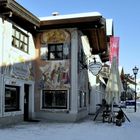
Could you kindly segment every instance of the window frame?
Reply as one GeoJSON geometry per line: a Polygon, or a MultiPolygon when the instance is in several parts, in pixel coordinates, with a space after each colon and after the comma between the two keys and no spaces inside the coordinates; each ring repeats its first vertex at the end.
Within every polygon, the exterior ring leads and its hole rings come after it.
{"type": "Polygon", "coordinates": [[[29,36],[24,32],[17,27],[15,26],[13,26],[12,31],[12,43],[11,43],[13,47],[18,49],[26,53],[29,53],[29,36]]]}
{"type": "Polygon", "coordinates": [[[42,95],[41,99],[42,97],[41,109],[67,109],[68,107],[68,91],[66,90],[42,90],[42,95]],[[66,94],[64,95],[65,97],[64,101],[65,99],[64,103],[65,101],[64,105],[60,106],[61,105],[56,105],[58,104],[54,101],[58,100],[56,99],[56,95],[60,95],[58,94],[66,94]],[[45,104],[47,101],[45,103],[45,94],[53,94],[52,97],[52,101],[51,105],[47,106],[49,105],[45,104]],[[59,92],[65,92],[63,93],[57,93],[59,92]],[[49,92],[51,93],[46,93],[49,92]]]}
{"type": "Polygon", "coordinates": [[[4,97],[5,103],[5,104],[4,108],[5,112],[6,112],[20,111],[20,86],[6,85],[5,86],[5,97],[4,95],[5,98],[4,97]],[[14,97],[14,99],[16,98],[16,103],[15,101],[15,99],[13,104],[12,105],[13,100],[12,96],[13,95],[16,94],[14,97]],[[9,100],[11,99],[6,99],[7,98],[11,98],[12,100],[12,101],[9,100]],[[5,102],[11,102],[8,104],[5,102]],[[13,92],[16,91],[16,93],[13,92]],[[9,93],[8,91],[9,89],[9,93]],[[13,105],[15,106],[12,106],[13,105]]]}
{"type": "Polygon", "coordinates": [[[62,43],[58,43],[54,44],[48,44],[48,60],[63,60],[64,59],[63,50],[64,44],[62,43]],[[61,53],[61,58],[57,58],[56,56],[58,56],[58,53],[61,53]],[[56,55],[55,56],[54,58],[51,58],[51,53],[56,55]],[[57,49],[59,48],[56,48],[60,46],[62,46],[61,50],[57,49]],[[50,50],[52,49],[53,46],[54,48],[54,50],[50,50]]]}

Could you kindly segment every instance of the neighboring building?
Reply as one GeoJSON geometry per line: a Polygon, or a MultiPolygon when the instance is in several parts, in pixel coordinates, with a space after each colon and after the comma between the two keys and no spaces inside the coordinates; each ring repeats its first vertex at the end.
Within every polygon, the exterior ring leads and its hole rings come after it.
{"type": "Polygon", "coordinates": [[[108,61],[108,57],[109,37],[107,36],[106,21],[100,13],[96,12],[67,15],[59,15],[41,18],[39,19],[21,6],[16,2],[12,0],[0,0],[0,12],[1,16],[0,21],[0,42],[2,47],[0,47],[0,59],[1,71],[0,77],[2,82],[0,84],[0,122],[8,123],[21,120],[38,119],[44,119],[62,121],[76,121],[85,117],[90,113],[95,113],[96,109],[96,103],[101,103],[101,98],[105,88],[105,83],[102,76],[92,76],[87,69],[89,60],[92,61],[91,57],[96,56],[96,61],[100,61],[102,63],[108,61]],[[99,98],[97,102],[97,98],[99,98]]]}
{"type": "Polygon", "coordinates": [[[108,60],[108,45],[106,31],[106,21],[99,12],[92,12],[90,13],[86,13],[67,15],[59,15],[41,18],[39,19],[41,20],[40,24],[39,33],[37,37],[36,48],[38,48],[37,54],[36,67],[36,73],[38,73],[36,76],[36,93],[35,108],[37,118],[42,118],[63,121],[75,121],[87,116],[88,113],[92,113],[91,111],[92,106],[96,107],[96,103],[100,103],[101,103],[101,99],[97,102],[96,99],[91,98],[101,95],[103,91],[101,84],[98,82],[96,76],[89,75],[89,77],[93,77],[89,82],[88,78],[88,72],[85,66],[88,65],[88,60],[90,60],[91,56],[100,53],[101,60],[99,56],[96,61],[104,62],[108,60]]]}
{"type": "Polygon", "coordinates": [[[137,97],[140,98],[140,79],[137,79],[136,92],[137,90],[137,97]]]}
{"type": "Polygon", "coordinates": [[[34,117],[34,92],[35,94],[34,87],[35,80],[34,75],[34,61],[36,57],[35,55],[35,51],[36,49],[34,43],[33,35],[31,34],[34,30],[34,26],[39,26],[39,19],[38,19],[14,1],[12,0],[0,0],[0,82],[0,125],[18,122],[21,121],[34,117]]]}
{"type": "MultiPolygon", "coordinates": [[[[134,100],[135,98],[135,81],[134,77],[129,74],[125,74],[124,70],[123,69],[122,67],[120,70],[120,74],[123,86],[124,91],[122,92],[121,99],[122,101],[129,100],[134,100]]],[[[137,87],[138,89],[138,86],[137,87]]],[[[138,94],[138,91],[137,92],[138,94]]]]}

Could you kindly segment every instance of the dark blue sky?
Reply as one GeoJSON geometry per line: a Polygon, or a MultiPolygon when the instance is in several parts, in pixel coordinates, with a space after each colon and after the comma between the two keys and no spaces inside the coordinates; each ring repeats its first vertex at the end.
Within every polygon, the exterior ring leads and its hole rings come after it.
{"type": "MultiPolygon", "coordinates": [[[[133,74],[132,69],[135,65],[140,68],[140,14],[139,16],[140,10],[140,1],[138,0],[36,0],[16,0],[16,1],[35,15],[39,17],[50,16],[53,12],[57,11],[58,12],[62,15],[67,14],[79,13],[84,12],[93,12],[97,11],[101,13],[105,18],[112,18],[114,22],[114,30],[115,36],[121,37],[120,38],[120,57],[119,64],[123,67],[125,72],[128,73],[133,74]]],[[[140,74],[140,69],[139,72],[140,74]]]]}

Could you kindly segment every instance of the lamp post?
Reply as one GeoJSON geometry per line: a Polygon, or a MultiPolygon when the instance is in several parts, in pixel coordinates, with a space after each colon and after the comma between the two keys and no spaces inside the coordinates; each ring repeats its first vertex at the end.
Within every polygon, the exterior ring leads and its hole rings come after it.
{"type": "Polygon", "coordinates": [[[135,76],[135,113],[136,111],[136,100],[137,96],[136,87],[136,76],[138,72],[139,69],[135,66],[133,69],[133,72],[135,76]]]}

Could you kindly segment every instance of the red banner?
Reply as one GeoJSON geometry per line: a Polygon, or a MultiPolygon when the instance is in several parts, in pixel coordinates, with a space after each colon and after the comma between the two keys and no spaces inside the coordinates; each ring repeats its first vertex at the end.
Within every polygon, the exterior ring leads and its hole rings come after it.
{"type": "Polygon", "coordinates": [[[119,37],[110,37],[110,56],[109,60],[110,58],[110,63],[112,63],[113,56],[114,57],[118,58],[117,59],[117,63],[119,64],[119,37]]]}

